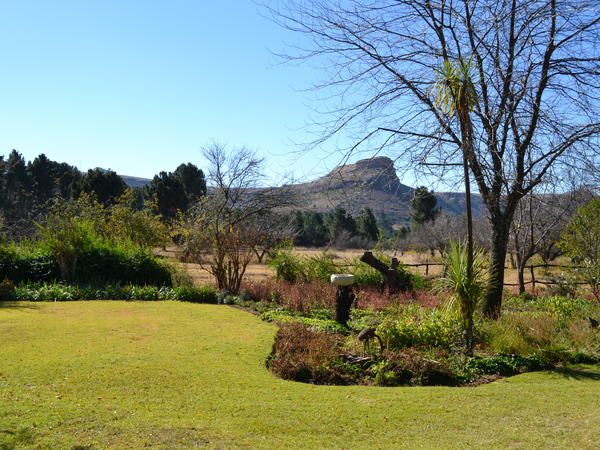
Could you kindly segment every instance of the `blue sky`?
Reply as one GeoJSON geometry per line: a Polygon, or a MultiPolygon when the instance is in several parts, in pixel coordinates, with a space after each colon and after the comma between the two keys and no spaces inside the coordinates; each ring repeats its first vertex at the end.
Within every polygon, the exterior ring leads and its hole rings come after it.
{"type": "Polygon", "coordinates": [[[293,172],[297,178],[311,178],[332,168],[340,160],[330,147],[300,159],[295,153],[299,148],[292,143],[307,141],[305,125],[310,122],[312,94],[300,91],[321,75],[307,65],[280,65],[271,51],[284,49],[291,36],[260,14],[259,8],[252,0],[208,1],[142,1],[132,0],[108,1],[20,0],[1,2],[0,27],[0,57],[4,65],[0,75],[0,153],[6,154],[14,147],[30,159],[43,152],[53,160],[66,161],[84,170],[93,167],[111,168],[122,174],[150,177],[161,170],[173,170],[179,163],[191,161],[202,167],[200,147],[213,139],[233,145],[248,145],[267,158],[270,178],[293,172]]]}

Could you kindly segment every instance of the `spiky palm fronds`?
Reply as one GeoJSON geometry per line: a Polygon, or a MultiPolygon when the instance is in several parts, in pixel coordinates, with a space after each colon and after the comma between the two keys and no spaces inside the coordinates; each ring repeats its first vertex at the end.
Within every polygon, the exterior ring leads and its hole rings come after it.
{"type": "Polygon", "coordinates": [[[433,89],[436,106],[442,111],[452,116],[457,111],[472,111],[478,100],[477,93],[474,82],[474,77],[470,60],[459,59],[455,64],[446,58],[437,71],[438,75],[438,79],[433,89]]]}
{"type": "Polygon", "coordinates": [[[468,354],[472,351],[473,317],[478,304],[484,295],[487,275],[487,258],[481,249],[476,250],[473,255],[473,263],[470,271],[468,265],[468,251],[466,245],[450,241],[450,249],[445,256],[445,275],[437,281],[437,290],[442,291],[449,291],[451,295],[448,305],[449,308],[457,309],[460,313],[465,333],[467,350],[468,354]]]}

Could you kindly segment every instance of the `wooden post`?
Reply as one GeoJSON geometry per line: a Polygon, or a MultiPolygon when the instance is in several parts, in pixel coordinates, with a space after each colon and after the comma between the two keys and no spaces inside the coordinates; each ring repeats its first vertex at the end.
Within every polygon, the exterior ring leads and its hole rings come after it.
{"type": "Polygon", "coordinates": [[[428,258],[425,263],[426,268],[425,271],[425,276],[427,277],[429,274],[429,265],[428,258]]]}
{"type": "Polygon", "coordinates": [[[347,323],[350,317],[350,311],[352,304],[355,299],[355,295],[352,290],[352,286],[338,286],[336,293],[336,303],[335,320],[342,325],[347,326],[347,323]]]}
{"type": "Polygon", "coordinates": [[[535,270],[533,265],[530,265],[530,270],[532,282],[532,293],[535,293],[536,282],[535,277],[535,270]]]}

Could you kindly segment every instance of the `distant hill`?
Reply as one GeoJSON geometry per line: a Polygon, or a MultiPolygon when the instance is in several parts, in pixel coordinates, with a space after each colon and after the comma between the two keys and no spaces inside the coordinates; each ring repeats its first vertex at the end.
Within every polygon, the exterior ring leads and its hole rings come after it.
{"type": "MultiPolygon", "coordinates": [[[[370,207],[376,215],[380,216],[384,215],[394,223],[399,224],[407,222],[410,216],[411,204],[415,189],[400,182],[391,159],[386,157],[376,157],[337,167],[328,174],[311,182],[294,185],[286,187],[301,201],[299,209],[326,212],[338,206],[342,207],[353,214],[358,214],[364,207],[370,207]]],[[[459,214],[465,212],[465,195],[461,193],[436,193],[439,207],[444,211],[459,214]]],[[[474,214],[480,214],[483,209],[482,201],[479,195],[473,195],[473,204],[474,214]]]]}
{"type": "Polygon", "coordinates": [[[120,175],[121,177],[129,187],[134,188],[138,188],[143,187],[147,185],[151,182],[151,179],[144,178],[124,175],[120,175]]]}
{"type": "MultiPolygon", "coordinates": [[[[298,209],[322,212],[327,212],[340,205],[355,216],[365,207],[370,207],[379,218],[385,215],[392,223],[403,224],[409,220],[412,200],[415,189],[400,182],[392,160],[387,157],[376,157],[337,167],[328,174],[310,182],[287,186],[286,189],[300,201],[298,209]]],[[[465,197],[464,193],[446,192],[436,193],[439,207],[444,211],[462,215],[465,210],[465,197]]],[[[129,176],[122,176],[127,185],[133,188],[142,187],[150,183],[151,179],[129,176]]],[[[474,215],[479,214],[484,210],[480,195],[473,195],[474,215]]]]}

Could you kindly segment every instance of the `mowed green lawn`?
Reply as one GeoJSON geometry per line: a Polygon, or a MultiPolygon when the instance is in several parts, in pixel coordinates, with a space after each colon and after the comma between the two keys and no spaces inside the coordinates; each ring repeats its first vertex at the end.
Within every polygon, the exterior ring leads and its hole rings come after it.
{"type": "Polygon", "coordinates": [[[592,367],[560,372],[527,374],[474,388],[416,387],[398,388],[314,386],[279,380],[263,367],[272,344],[276,328],[243,311],[225,306],[200,305],[172,302],[97,302],[6,304],[0,307],[0,447],[33,448],[70,448],[76,445],[92,448],[193,448],[197,447],[344,448],[376,448],[553,447],[598,448],[600,441],[600,368],[592,367]]]}

